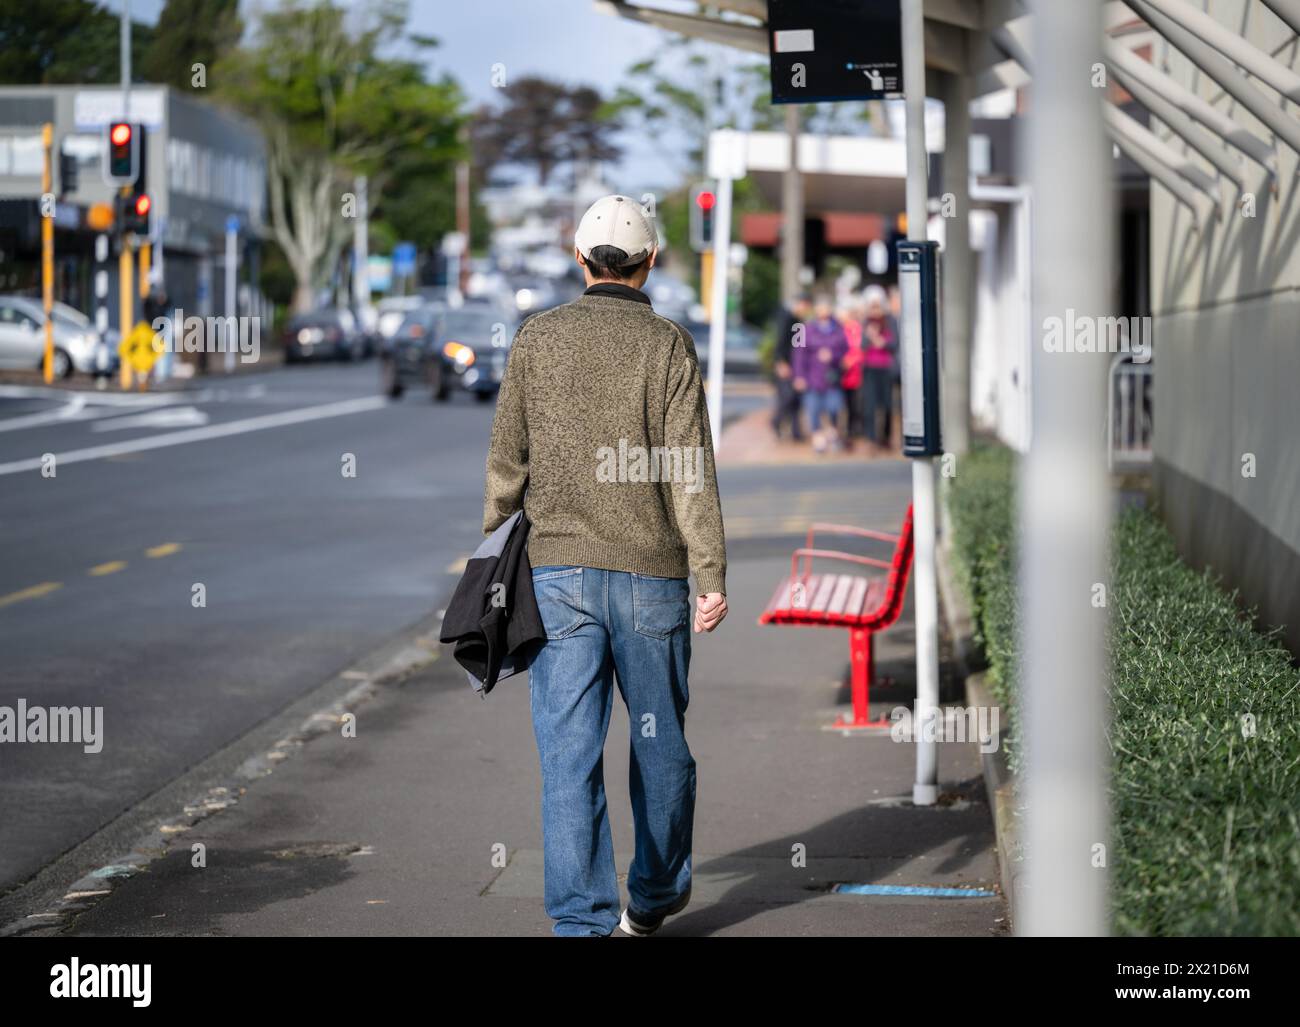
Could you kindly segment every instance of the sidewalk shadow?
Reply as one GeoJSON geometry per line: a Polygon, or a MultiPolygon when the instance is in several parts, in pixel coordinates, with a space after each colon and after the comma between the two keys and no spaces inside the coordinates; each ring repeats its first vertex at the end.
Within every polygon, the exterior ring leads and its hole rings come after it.
{"type": "Polygon", "coordinates": [[[935,807],[914,807],[907,796],[885,797],[898,805],[870,804],[848,811],[816,826],[695,864],[696,878],[724,874],[733,877],[724,895],[670,919],[661,932],[664,936],[708,936],[772,910],[831,894],[832,885],[843,883],[955,887],[976,884],[997,891],[998,883],[975,876],[956,885],[950,877],[970,868],[992,845],[992,831],[980,776],[948,785],[935,807]],[[904,865],[939,849],[947,853],[930,866],[916,869],[905,881],[895,875],[904,865]],[[796,845],[806,854],[806,868],[795,866],[794,854],[796,845]],[[852,876],[836,876],[837,871],[846,871],[852,876]]]}

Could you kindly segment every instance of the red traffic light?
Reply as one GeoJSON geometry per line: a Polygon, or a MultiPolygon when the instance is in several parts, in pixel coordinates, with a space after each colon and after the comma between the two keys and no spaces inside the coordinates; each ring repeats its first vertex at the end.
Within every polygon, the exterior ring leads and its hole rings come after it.
{"type": "Polygon", "coordinates": [[[146,194],[140,194],[135,198],[134,205],[135,214],[141,217],[147,216],[151,208],[151,202],[150,197],[146,194]]]}
{"type": "Polygon", "coordinates": [[[703,210],[707,211],[712,209],[716,203],[716,197],[714,193],[710,191],[705,190],[700,192],[696,195],[696,204],[703,210]]]}
{"type": "Polygon", "coordinates": [[[112,143],[117,146],[123,146],[129,143],[131,138],[131,126],[126,123],[117,123],[112,126],[110,133],[110,138],[112,143]]]}

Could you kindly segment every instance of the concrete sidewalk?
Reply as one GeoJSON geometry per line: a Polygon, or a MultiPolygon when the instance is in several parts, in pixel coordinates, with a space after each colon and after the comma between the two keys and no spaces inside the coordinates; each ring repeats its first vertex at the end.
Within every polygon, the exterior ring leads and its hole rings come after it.
{"type": "MultiPolygon", "coordinates": [[[[480,701],[446,650],[436,662],[399,684],[384,686],[357,710],[356,738],[328,731],[248,789],[237,805],[177,836],[170,851],[82,914],[67,931],[77,935],[549,935],[543,904],[538,772],[525,680],[511,679],[480,701]],[[205,845],[206,868],[192,867],[193,844],[205,845]]],[[[882,734],[848,737],[823,728],[847,708],[847,639],[844,631],[759,627],[755,619],[788,564],[793,539],[752,536],[729,545],[731,616],[714,636],[695,636],[687,735],[698,764],[694,897],[691,906],[664,928],[660,935],[995,935],[1005,929],[1003,899],[831,894],[834,883],[999,889],[992,827],[974,745],[940,746],[941,805],[923,810],[910,806],[915,750],[882,734]]],[[[631,856],[626,712],[616,699],[606,759],[606,779],[620,875],[631,856]]],[[[911,699],[913,691],[910,600],[900,625],[879,639],[877,673],[897,679],[894,688],[873,692],[873,715],[911,699]]]]}

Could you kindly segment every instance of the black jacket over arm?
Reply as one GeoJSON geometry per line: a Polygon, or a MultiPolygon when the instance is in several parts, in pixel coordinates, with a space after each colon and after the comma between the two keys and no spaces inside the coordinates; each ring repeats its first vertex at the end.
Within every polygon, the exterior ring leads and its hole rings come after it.
{"type": "Polygon", "coordinates": [[[497,681],[526,669],[546,637],[533,593],[531,569],[526,550],[530,524],[519,510],[498,527],[480,546],[469,560],[444,617],[440,637],[442,643],[454,643],[454,658],[467,672],[471,685],[485,696],[497,681]]]}

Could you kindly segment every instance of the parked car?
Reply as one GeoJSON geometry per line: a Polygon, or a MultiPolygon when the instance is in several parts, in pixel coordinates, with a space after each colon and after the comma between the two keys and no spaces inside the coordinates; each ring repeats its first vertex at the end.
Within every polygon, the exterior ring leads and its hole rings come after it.
{"type": "Polygon", "coordinates": [[[356,328],[356,321],[349,310],[338,308],[328,308],[291,317],[281,333],[286,363],[320,359],[356,360],[363,353],[363,342],[356,328]]]}
{"type": "Polygon", "coordinates": [[[444,373],[444,363],[437,350],[445,308],[440,303],[420,305],[407,311],[398,326],[384,341],[381,347],[381,390],[391,398],[400,398],[408,388],[423,386],[429,388],[433,398],[440,401],[449,397],[450,379],[444,373]]]}
{"type": "MultiPolygon", "coordinates": [[[[45,345],[45,316],[42,302],[26,296],[0,295],[0,369],[38,369],[43,365],[45,345]]],[[[52,309],[54,345],[54,373],[56,378],[67,378],[75,371],[89,374],[96,372],[96,352],[99,336],[90,319],[74,308],[56,301],[52,309]]],[[[105,370],[110,370],[117,365],[118,358],[114,349],[105,370]]]]}

